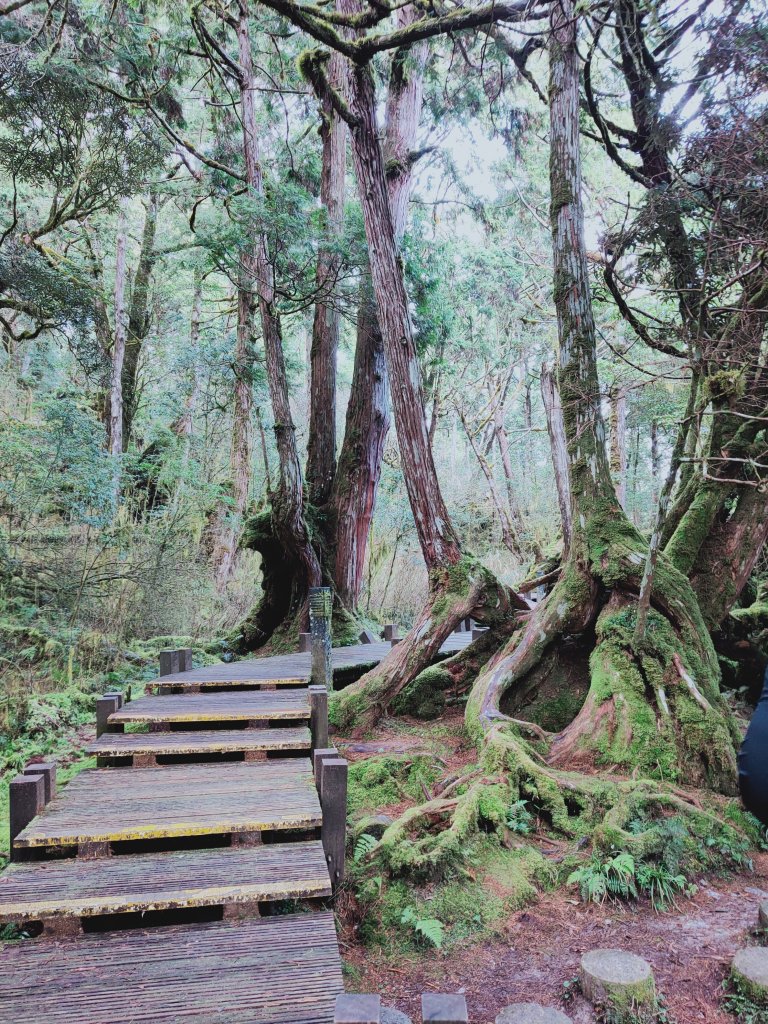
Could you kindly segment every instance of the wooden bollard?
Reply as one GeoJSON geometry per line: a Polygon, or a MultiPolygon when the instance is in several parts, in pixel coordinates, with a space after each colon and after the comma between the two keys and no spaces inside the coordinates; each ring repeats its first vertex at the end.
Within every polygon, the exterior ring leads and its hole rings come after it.
{"type": "Polygon", "coordinates": [[[104,732],[119,732],[123,731],[123,726],[109,725],[109,716],[121,708],[122,698],[119,694],[109,693],[96,700],[96,737],[99,738],[104,732]]]}
{"type": "Polygon", "coordinates": [[[348,994],[344,993],[337,996],[334,1017],[334,1024],[381,1024],[381,1000],[379,995],[348,994]]]}
{"type": "Polygon", "coordinates": [[[320,748],[327,748],[328,742],[328,693],[326,687],[312,684],[308,687],[310,710],[311,745],[313,750],[320,748]]]}
{"type": "Polygon", "coordinates": [[[14,843],[17,837],[43,809],[45,805],[45,782],[43,774],[19,774],[9,783],[10,855],[11,861],[18,861],[24,858],[24,852],[15,848],[14,843]]]}
{"type": "Polygon", "coordinates": [[[338,759],[339,755],[335,748],[326,747],[322,748],[314,749],[312,753],[315,782],[318,794],[322,793],[322,781],[323,765],[326,760],[331,759],[338,759]]]}
{"type": "Polygon", "coordinates": [[[401,642],[402,638],[394,637],[390,640],[390,647],[394,647],[401,642]]]}
{"type": "Polygon", "coordinates": [[[325,759],[322,763],[320,798],[322,810],[322,840],[332,886],[334,890],[344,878],[345,870],[346,822],[348,765],[347,761],[338,757],[325,759]]]}
{"type": "Polygon", "coordinates": [[[22,775],[42,775],[44,782],[44,803],[47,804],[56,794],[56,762],[52,762],[30,763],[22,769],[22,775]]]}
{"type": "Polygon", "coordinates": [[[384,641],[391,641],[397,638],[397,634],[398,628],[396,624],[392,623],[384,624],[383,635],[384,641]]]}
{"type": "Polygon", "coordinates": [[[468,1024],[468,1013],[465,995],[459,994],[449,994],[423,993],[422,998],[422,1018],[424,1023],[437,1024],[468,1024]]]}
{"type": "Polygon", "coordinates": [[[184,672],[191,671],[193,666],[192,657],[192,648],[186,647],[178,650],[179,660],[179,672],[184,672]]]}
{"type": "Polygon", "coordinates": [[[311,651],[312,639],[312,634],[309,632],[301,632],[298,636],[298,651],[301,653],[305,653],[311,651]]]}
{"type": "Polygon", "coordinates": [[[376,641],[374,635],[369,629],[363,629],[360,633],[358,639],[361,644],[372,644],[376,641]]]}
{"type": "Polygon", "coordinates": [[[473,627],[471,631],[471,638],[472,642],[474,642],[481,638],[487,631],[487,628],[483,628],[473,627]]]}
{"type": "Polygon", "coordinates": [[[164,649],[159,652],[159,676],[165,676],[178,673],[180,670],[180,652],[176,649],[164,649]]]}

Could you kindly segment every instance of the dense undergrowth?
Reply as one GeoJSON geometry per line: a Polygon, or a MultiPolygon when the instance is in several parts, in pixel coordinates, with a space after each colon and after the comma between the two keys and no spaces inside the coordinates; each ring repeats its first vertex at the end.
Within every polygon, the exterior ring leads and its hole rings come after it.
{"type": "Polygon", "coordinates": [[[0,794],[0,858],[8,854],[8,782],[30,759],[56,759],[61,783],[93,762],[82,753],[82,747],[93,731],[96,698],[108,689],[142,693],[144,682],[156,675],[158,651],[165,647],[192,646],[195,665],[218,661],[216,644],[201,643],[189,637],[161,636],[131,643],[129,648],[104,634],[64,624],[27,603],[7,601],[0,606],[0,794]]]}

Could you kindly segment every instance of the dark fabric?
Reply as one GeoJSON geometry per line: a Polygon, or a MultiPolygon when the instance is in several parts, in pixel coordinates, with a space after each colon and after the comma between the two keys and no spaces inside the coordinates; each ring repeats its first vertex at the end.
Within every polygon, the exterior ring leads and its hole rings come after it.
{"type": "Polygon", "coordinates": [[[766,670],[762,692],[739,753],[738,763],[739,769],[739,782],[742,799],[746,808],[760,820],[764,825],[768,826],[768,670],[766,670]]]}

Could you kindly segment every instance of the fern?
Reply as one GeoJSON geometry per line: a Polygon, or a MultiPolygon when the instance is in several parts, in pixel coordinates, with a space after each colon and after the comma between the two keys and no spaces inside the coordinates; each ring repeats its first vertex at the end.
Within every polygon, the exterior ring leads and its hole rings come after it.
{"type": "Polygon", "coordinates": [[[400,920],[402,924],[407,926],[437,949],[442,948],[444,937],[444,924],[436,918],[419,919],[413,907],[408,907],[403,910],[400,920]]]}
{"type": "Polygon", "coordinates": [[[355,844],[353,855],[353,859],[355,863],[359,863],[377,847],[378,841],[374,836],[367,833],[363,833],[358,838],[355,844]]]}
{"type": "Polygon", "coordinates": [[[533,817],[527,809],[527,801],[522,799],[515,802],[508,808],[506,822],[507,826],[512,832],[525,835],[530,833],[532,830],[533,817]]]}

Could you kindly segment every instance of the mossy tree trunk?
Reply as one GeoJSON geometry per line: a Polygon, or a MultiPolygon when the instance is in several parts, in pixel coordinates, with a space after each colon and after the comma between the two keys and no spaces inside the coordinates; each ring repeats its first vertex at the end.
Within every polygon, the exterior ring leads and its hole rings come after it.
{"type": "Polygon", "coordinates": [[[595,336],[583,232],[579,139],[576,28],[572,6],[568,1],[552,8],[550,47],[550,139],[551,217],[554,259],[554,291],[560,343],[559,381],[566,437],[574,530],[570,551],[559,582],[523,628],[489,664],[476,683],[467,709],[468,725],[478,738],[492,734],[504,720],[499,708],[502,695],[526,675],[549,645],[594,623],[597,643],[590,659],[590,689],[583,708],[572,723],[552,742],[547,759],[552,766],[571,766],[586,761],[668,780],[683,779],[728,793],[735,791],[734,725],[719,692],[719,666],[696,596],[687,578],[663,557],[659,557],[643,647],[635,651],[633,631],[647,544],[624,515],[616,496],[607,458],[597,370],[595,336]]]}

